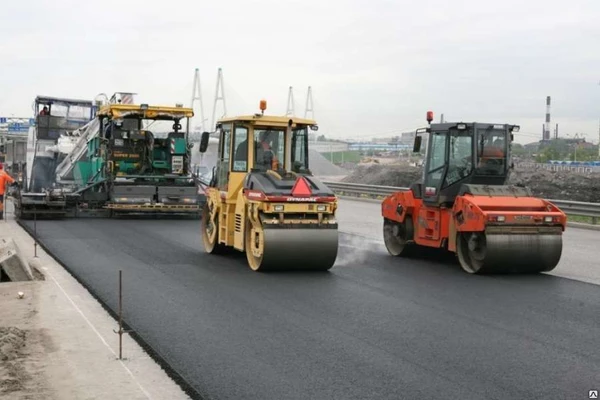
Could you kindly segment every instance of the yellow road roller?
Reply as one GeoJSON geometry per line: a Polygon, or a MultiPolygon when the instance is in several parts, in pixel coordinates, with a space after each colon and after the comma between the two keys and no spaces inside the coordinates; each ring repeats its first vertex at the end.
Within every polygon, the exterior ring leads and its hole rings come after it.
{"type": "MultiPolygon", "coordinates": [[[[209,182],[205,189],[207,199],[202,214],[202,231],[203,243],[207,252],[213,254],[232,249],[246,253],[248,264],[253,271],[291,270],[328,270],[335,264],[338,248],[338,224],[336,218],[337,198],[333,191],[313,176],[309,168],[308,134],[319,129],[314,120],[265,115],[266,101],[261,100],[259,114],[220,119],[215,126],[219,138],[218,157],[209,182]]],[[[200,152],[207,152],[210,133],[203,132],[199,148],[200,152]]]]}

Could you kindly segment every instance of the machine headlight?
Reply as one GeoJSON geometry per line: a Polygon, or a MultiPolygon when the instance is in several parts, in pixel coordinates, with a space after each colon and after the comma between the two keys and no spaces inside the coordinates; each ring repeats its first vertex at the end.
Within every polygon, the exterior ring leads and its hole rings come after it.
{"type": "Polygon", "coordinates": [[[279,212],[283,212],[284,210],[284,205],[274,205],[274,211],[279,212]]]}
{"type": "Polygon", "coordinates": [[[458,123],[460,124],[457,124],[457,129],[460,130],[465,130],[467,128],[466,124],[462,123],[458,123]]]}
{"type": "Polygon", "coordinates": [[[553,222],[553,217],[551,216],[545,216],[544,219],[545,222],[548,223],[553,222]]]}
{"type": "Polygon", "coordinates": [[[326,211],[327,207],[326,205],[317,205],[317,211],[322,212],[326,211]]]}
{"type": "Polygon", "coordinates": [[[504,222],[505,220],[505,216],[497,216],[497,221],[500,222],[504,222]]]}

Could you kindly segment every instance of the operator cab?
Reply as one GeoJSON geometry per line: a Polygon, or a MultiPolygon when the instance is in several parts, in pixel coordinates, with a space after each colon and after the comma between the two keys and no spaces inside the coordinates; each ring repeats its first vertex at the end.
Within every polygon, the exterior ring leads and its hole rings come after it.
{"type": "MultiPolygon", "coordinates": [[[[218,121],[215,133],[219,135],[218,159],[213,171],[213,176],[210,186],[228,192],[228,198],[232,198],[240,187],[268,194],[280,194],[289,193],[299,176],[304,176],[309,184],[313,194],[325,190],[325,186],[312,176],[309,166],[308,140],[309,130],[315,131],[319,128],[314,120],[265,115],[266,101],[262,100],[260,104],[261,112],[253,115],[225,118],[218,121]]],[[[202,154],[207,151],[210,132],[203,132],[199,149],[202,154]]]]}
{"type": "Polygon", "coordinates": [[[44,96],[36,96],[33,106],[35,114],[34,119],[34,124],[29,130],[28,137],[26,163],[25,162],[26,177],[23,186],[25,192],[41,193],[44,189],[48,189],[54,186],[56,180],[55,171],[66,155],[51,150],[62,137],[69,137],[72,132],[84,126],[93,119],[96,110],[92,101],[44,96]]]}
{"type": "Polygon", "coordinates": [[[415,137],[414,152],[420,152],[422,138],[419,134],[428,133],[428,139],[423,182],[411,187],[417,197],[422,198],[425,204],[440,206],[452,204],[459,193],[463,184],[495,185],[504,185],[508,178],[512,165],[509,165],[511,145],[513,138],[513,132],[518,132],[520,126],[507,124],[471,123],[443,123],[431,124],[433,113],[428,111],[427,118],[430,127],[417,130],[415,137]]]}
{"type": "Polygon", "coordinates": [[[96,111],[92,101],[44,96],[37,96],[34,102],[35,122],[37,139],[44,140],[51,140],[56,141],[60,136],[77,129],[83,126],[93,119],[96,111]]]}
{"type": "Polygon", "coordinates": [[[168,106],[150,106],[146,104],[117,103],[113,102],[99,108],[98,117],[101,124],[101,137],[95,139],[97,143],[90,143],[90,154],[97,157],[105,150],[111,155],[108,166],[112,175],[121,179],[144,179],[148,175],[170,175],[187,176],[188,170],[189,149],[188,142],[190,120],[193,116],[193,110],[179,105],[175,107],[168,106]],[[185,119],[186,123],[185,129],[180,122],[185,119]]]}

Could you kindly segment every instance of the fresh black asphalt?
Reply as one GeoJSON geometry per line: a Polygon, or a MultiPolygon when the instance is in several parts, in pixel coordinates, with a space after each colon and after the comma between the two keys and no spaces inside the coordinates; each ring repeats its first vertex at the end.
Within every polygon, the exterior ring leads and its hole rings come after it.
{"type": "Polygon", "coordinates": [[[204,398],[225,399],[341,399],[558,399],[587,398],[589,389],[600,388],[600,291],[598,286],[547,275],[519,276],[471,276],[451,262],[402,260],[388,256],[380,244],[358,236],[341,234],[339,262],[329,273],[254,273],[247,267],[244,255],[216,256],[205,254],[201,245],[199,221],[181,221],[81,219],[37,222],[38,238],[63,264],[111,309],[117,310],[118,270],[123,269],[125,322],[204,398]]]}

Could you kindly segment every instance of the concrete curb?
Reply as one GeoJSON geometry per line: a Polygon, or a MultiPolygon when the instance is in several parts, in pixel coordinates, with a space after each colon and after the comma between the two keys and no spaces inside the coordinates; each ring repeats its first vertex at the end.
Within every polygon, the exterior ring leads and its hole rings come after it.
{"type": "MultiPolygon", "coordinates": [[[[204,399],[203,395],[195,388],[167,362],[166,358],[150,345],[133,327],[129,325],[127,321],[123,319],[123,329],[128,332],[128,336],[139,346],[152,361],[157,364],[172,381],[191,399],[204,399]]],[[[120,315],[114,310],[83,280],[62,260],[51,252],[44,241],[37,237],[38,246],[82,287],[99,305],[112,318],[111,322],[118,321],[120,315]]],[[[33,229],[21,220],[15,220],[16,224],[32,239],[36,241],[33,229]]],[[[40,264],[32,264],[36,266],[40,264]]]]}
{"type": "Polygon", "coordinates": [[[34,277],[30,266],[23,256],[15,240],[11,237],[0,238],[0,266],[12,282],[25,281],[33,281],[34,277]]]}
{"type": "MultiPolygon", "coordinates": [[[[567,221],[567,226],[573,228],[600,231],[600,225],[595,225],[576,222],[571,222],[567,221]]],[[[350,196],[338,195],[337,197],[340,199],[347,200],[367,202],[381,204],[382,200],[350,196]]]]}

